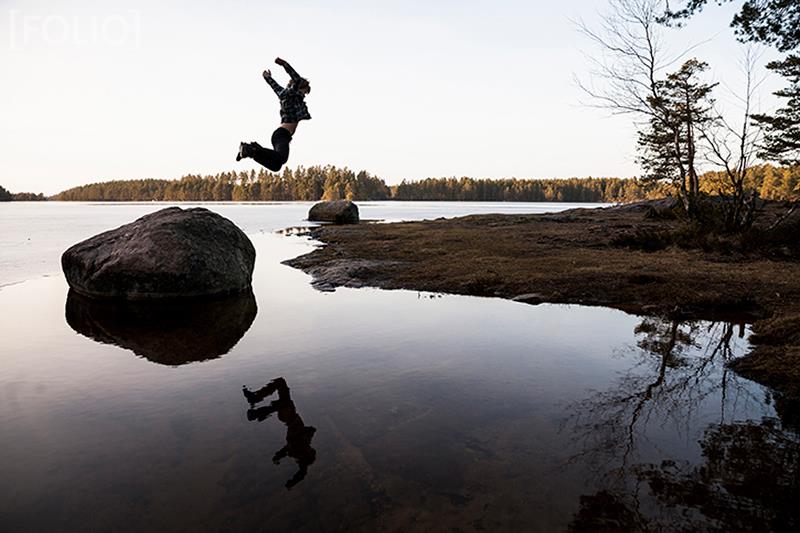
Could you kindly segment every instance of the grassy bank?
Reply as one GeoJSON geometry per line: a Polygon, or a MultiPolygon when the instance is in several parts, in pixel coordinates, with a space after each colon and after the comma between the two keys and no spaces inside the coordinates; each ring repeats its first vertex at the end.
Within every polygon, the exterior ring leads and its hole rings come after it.
{"type": "MultiPolygon", "coordinates": [[[[572,303],[613,307],[632,313],[690,320],[754,321],[754,349],[747,357],[734,363],[736,371],[788,394],[800,396],[800,329],[800,260],[797,247],[764,239],[715,237],[688,229],[681,220],[655,217],[648,203],[613,208],[573,210],[555,214],[533,215],[487,215],[408,223],[321,227],[312,236],[328,245],[286,263],[312,274],[317,287],[368,286],[507,298],[530,303],[572,303]]],[[[771,203],[761,212],[755,234],[771,225],[784,209],[771,203]]]]}

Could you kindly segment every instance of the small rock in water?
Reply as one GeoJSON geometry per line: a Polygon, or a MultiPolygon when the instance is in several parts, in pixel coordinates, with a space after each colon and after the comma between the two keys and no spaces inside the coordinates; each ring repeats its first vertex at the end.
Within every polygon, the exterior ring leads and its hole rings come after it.
{"type": "Polygon", "coordinates": [[[314,205],[310,210],[308,216],[309,221],[331,222],[337,224],[354,224],[359,222],[359,211],[356,204],[348,200],[338,200],[321,202],[314,205]]]}
{"type": "Polygon", "coordinates": [[[255,249],[246,235],[231,221],[204,208],[185,209],[170,207],[142,217],[131,223],[95,236],[73,246],[62,254],[62,269],[71,288],[79,294],[93,298],[137,300],[221,295],[244,292],[250,289],[255,259],[255,249]]]}

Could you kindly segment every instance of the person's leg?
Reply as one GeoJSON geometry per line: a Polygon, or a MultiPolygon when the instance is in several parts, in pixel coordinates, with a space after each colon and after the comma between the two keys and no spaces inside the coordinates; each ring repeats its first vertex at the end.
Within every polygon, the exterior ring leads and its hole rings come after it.
{"type": "Polygon", "coordinates": [[[277,151],[263,147],[257,143],[250,143],[245,152],[245,156],[253,159],[263,166],[272,171],[277,172],[285,161],[281,155],[277,151]]]}
{"type": "Polygon", "coordinates": [[[273,405],[266,406],[262,406],[257,408],[252,408],[248,409],[246,414],[248,421],[257,421],[261,422],[267,419],[272,414],[277,411],[277,407],[273,405]]]}
{"type": "Polygon", "coordinates": [[[289,146],[292,139],[292,133],[287,129],[283,127],[278,127],[272,134],[272,140],[273,149],[264,148],[257,143],[241,143],[237,161],[247,157],[251,158],[271,171],[276,172],[287,162],[289,155],[289,146]]]}
{"type": "Polygon", "coordinates": [[[275,159],[280,163],[280,167],[287,162],[289,157],[289,148],[292,137],[292,133],[287,129],[283,127],[279,127],[273,132],[271,140],[274,150],[279,156],[275,159]]]}
{"type": "Polygon", "coordinates": [[[279,377],[272,380],[262,388],[256,391],[250,391],[247,387],[243,387],[243,391],[244,395],[251,404],[258,403],[275,392],[279,392],[279,399],[283,401],[291,401],[288,385],[283,377],[279,377]]]}

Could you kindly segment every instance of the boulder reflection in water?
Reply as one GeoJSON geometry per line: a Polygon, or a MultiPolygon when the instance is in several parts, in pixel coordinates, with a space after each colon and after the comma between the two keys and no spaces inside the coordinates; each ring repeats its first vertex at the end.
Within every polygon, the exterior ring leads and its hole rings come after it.
{"type": "Polygon", "coordinates": [[[256,301],[252,292],[222,298],[132,302],[128,301],[99,301],[90,299],[70,291],[67,297],[65,314],[67,322],[75,331],[100,343],[112,344],[132,351],[136,354],[158,364],[174,366],[217,358],[229,352],[245,334],[253,322],[257,313],[256,301]]]}

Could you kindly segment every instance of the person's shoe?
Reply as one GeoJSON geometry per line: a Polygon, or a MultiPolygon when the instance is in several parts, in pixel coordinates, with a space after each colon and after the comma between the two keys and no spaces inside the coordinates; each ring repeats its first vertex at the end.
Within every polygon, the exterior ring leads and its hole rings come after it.
{"type": "Polygon", "coordinates": [[[236,160],[237,162],[244,158],[250,157],[249,156],[249,144],[247,143],[241,142],[239,148],[238,155],[237,153],[236,160]]]}
{"type": "Polygon", "coordinates": [[[248,402],[252,405],[261,401],[261,399],[257,393],[250,390],[243,386],[243,394],[248,402]]]}

